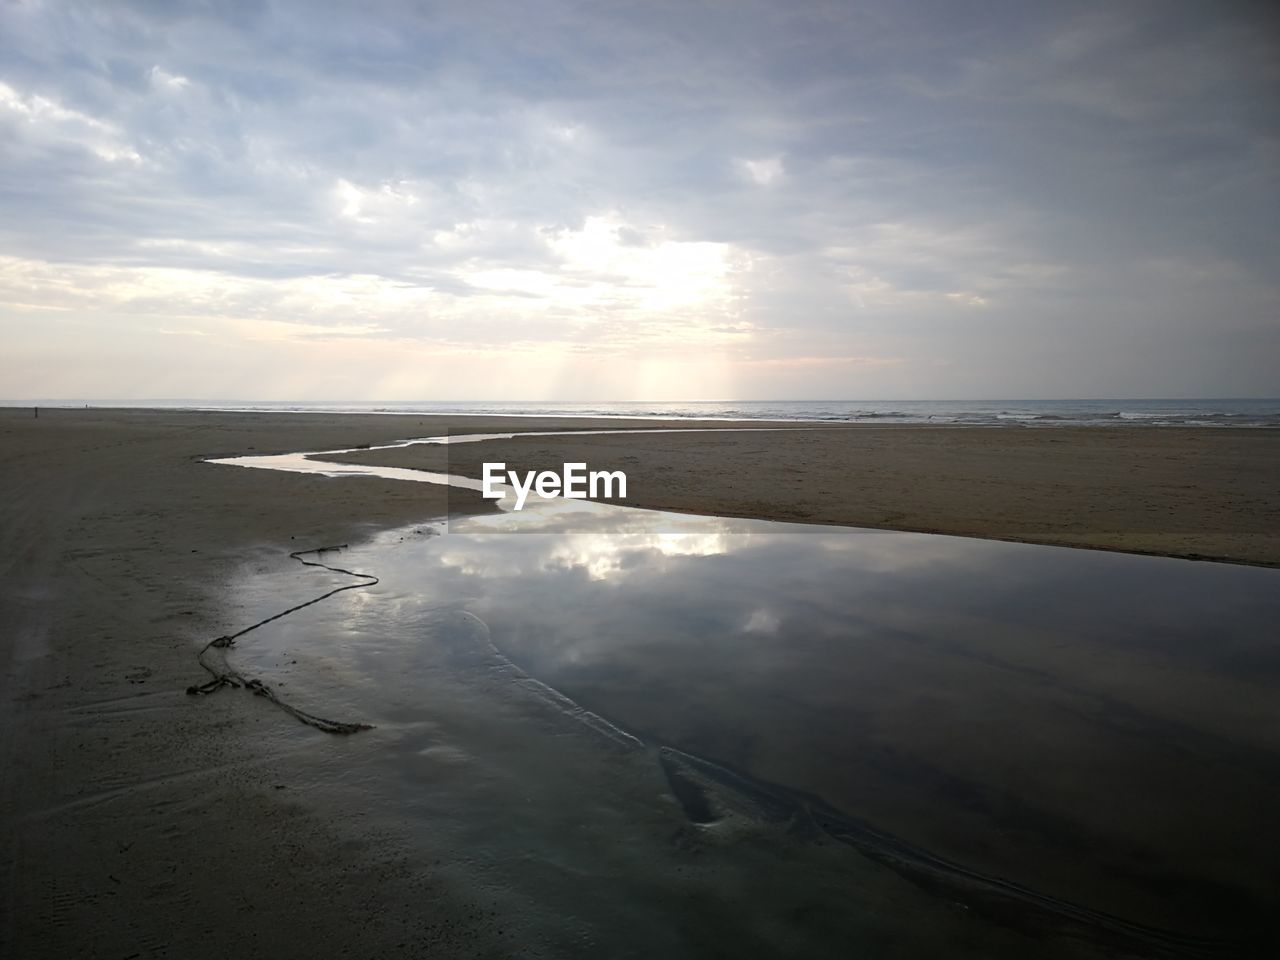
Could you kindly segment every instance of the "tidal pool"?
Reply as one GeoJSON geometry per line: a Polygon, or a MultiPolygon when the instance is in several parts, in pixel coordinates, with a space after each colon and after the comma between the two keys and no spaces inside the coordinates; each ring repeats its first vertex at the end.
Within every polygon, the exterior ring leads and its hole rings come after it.
{"type": "MultiPolygon", "coordinates": [[[[1274,942],[1269,913],[1280,901],[1280,699],[1280,571],[978,540],[670,514],[557,500],[528,511],[465,518],[385,534],[324,561],[381,578],[377,585],[340,594],[247,635],[231,654],[239,668],[309,712],[376,725],[352,738],[330,738],[280,717],[281,737],[325,743],[317,780],[401,834],[416,861],[493,912],[512,956],[1263,956],[1274,942]]],[[[342,575],[302,568],[282,574],[245,573],[235,603],[252,618],[343,582],[342,575]]]]}

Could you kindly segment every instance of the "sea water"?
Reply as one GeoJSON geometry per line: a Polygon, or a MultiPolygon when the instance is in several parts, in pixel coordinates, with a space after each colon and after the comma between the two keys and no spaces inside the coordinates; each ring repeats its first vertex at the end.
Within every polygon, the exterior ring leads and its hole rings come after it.
{"type": "Polygon", "coordinates": [[[810,421],[949,424],[984,426],[1032,426],[1041,427],[1083,425],[1148,426],[1280,427],[1280,399],[1118,399],[907,401],[707,401],[685,402],[468,402],[446,401],[277,401],[185,399],[147,400],[54,400],[24,401],[19,405],[133,407],[243,411],[527,416],[532,417],[604,417],[686,419],[810,421]]]}

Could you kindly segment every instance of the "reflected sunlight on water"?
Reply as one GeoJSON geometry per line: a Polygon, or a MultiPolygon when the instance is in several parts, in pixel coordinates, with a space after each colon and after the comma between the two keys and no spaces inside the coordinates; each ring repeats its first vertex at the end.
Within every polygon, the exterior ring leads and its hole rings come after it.
{"type": "MultiPolygon", "coordinates": [[[[459,882],[502,902],[521,941],[535,953],[695,956],[736,950],[753,955],[943,955],[954,956],[1245,955],[1270,935],[1265,906],[1280,899],[1270,851],[1280,848],[1280,709],[1273,694],[1280,663],[1273,625],[1280,620],[1278,571],[986,541],[671,514],[554,500],[525,511],[453,519],[428,537],[393,531],[342,555],[346,565],[378,574],[382,583],[287,617],[237,653],[245,670],[287,685],[291,696],[379,727],[340,748],[316,782],[351,786],[459,882]]],[[[237,591],[249,608],[280,603],[272,579],[246,578],[237,591]]]]}

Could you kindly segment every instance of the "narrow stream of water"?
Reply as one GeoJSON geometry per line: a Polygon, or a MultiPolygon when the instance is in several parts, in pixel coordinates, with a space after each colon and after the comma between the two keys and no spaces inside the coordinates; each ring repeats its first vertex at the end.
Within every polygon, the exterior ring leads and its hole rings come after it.
{"type": "MultiPolygon", "coordinates": [[[[1280,901],[1272,852],[1280,847],[1280,711],[1274,692],[1280,673],[1280,571],[957,538],[672,514],[555,499],[508,511],[390,532],[341,554],[341,566],[382,578],[273,623],[233,652],[239,666],[303,707],[376,725],[357,737],[333,739],[280,719],[282,737],[323,739],[314,759],[316,792],[358,800],[405,835],[424,867],[498,912],[513,956],[1261,956],[1273,941],[1268,908],[1280,901]]],[[[236,588],[238,606],[269,612],[343,578],[302,569],[279,579],[246,575],[236,588]]],[[[463,477],[313,461],[299,454],[218,461],[248,466],[479,486],[463,477]]]]}

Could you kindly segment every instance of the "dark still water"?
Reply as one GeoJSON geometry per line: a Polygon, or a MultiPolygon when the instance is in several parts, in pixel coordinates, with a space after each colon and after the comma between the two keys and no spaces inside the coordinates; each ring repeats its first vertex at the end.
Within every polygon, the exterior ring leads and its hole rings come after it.
{"type": "MultiPolygon", "coordinates": [[[[1280,571],[930,536],[726,520],[558,502],[553,507],[389,534],[364,547],[328,555],[331,564],[380,576],[379,585],[341,594],[246,636],[233,655],[240,670],[265,679],[300,708],[377,728],[350,738],[326,737],[263,707],[262,728],[312,755],[316,803],[355,804],[399,835],[411,860],[494,915],[506,955],[666,957],[1268,956],[1280,890],[1280,645],[1280,571]]],[[[247,621],[345,580],[324,571],[274,567],[245,576],[237,595],[247,621]]]]}

